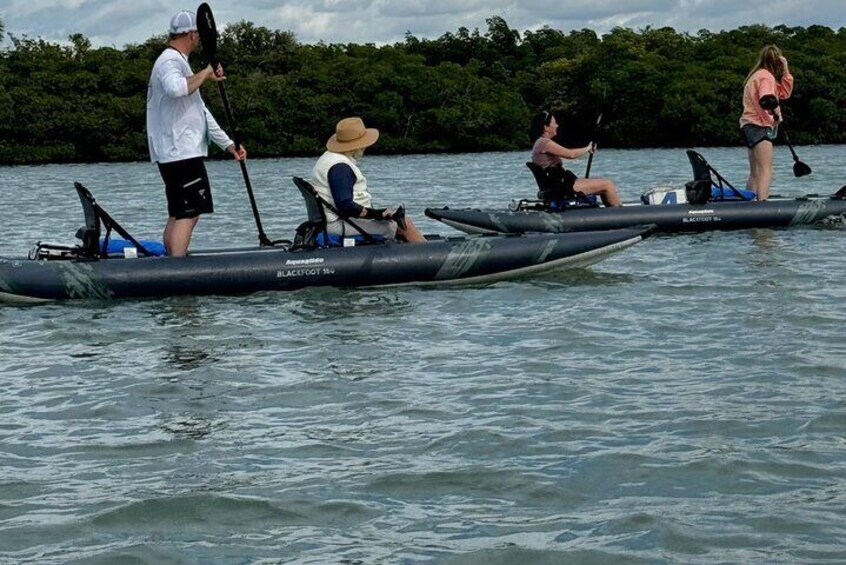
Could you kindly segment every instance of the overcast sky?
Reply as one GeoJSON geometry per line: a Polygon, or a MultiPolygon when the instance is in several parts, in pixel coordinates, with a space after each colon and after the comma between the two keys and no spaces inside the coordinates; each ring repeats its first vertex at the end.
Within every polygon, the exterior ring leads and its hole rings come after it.
{"type": "MultiPolygon", "coordinates": [[[[452,0],[231,0],[226,2],[210,0],[219,27],[245,19],[272,29],[291,30],[302,43],[326,42],[387,43],[401,40],[408,30],[418,37],[436,38],[461,26],[486,31],[485,19],[493,15],[503,16],[510,26],[520,31],[548,26],[564,30],[591,28],[601,34],[618,25],[636,28],[670,26],[679,31],[697,32],[700,28],[718,31],[755,23],[796,26],[823,25],[836,29],[846,25],[846,0],[452,0]]],[[[140,43],[154,35],[166,32],[170,17],[180,9],[196,10],[198,3],[175,0],[0,0],[0,16],[8,32],[18,36],[42,37],[51,41],[64,41],[71,33],[83,33],[96,46],[110,45],[121,47],[128,43],[140,43]]]]}

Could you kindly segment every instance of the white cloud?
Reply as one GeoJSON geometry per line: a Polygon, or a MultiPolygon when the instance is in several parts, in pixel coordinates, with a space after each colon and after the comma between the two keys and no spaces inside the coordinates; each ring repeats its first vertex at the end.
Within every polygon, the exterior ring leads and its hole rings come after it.
{"type": "MultiPolygon", "coordinates": [[[[418,36],[434,38],[462,27],[486,29],[485,19],[495,15],[502,15],[511,27],[521,31],[546,25],[563,30],[590,28],[601,34],[618,25],[637,28],[670,26],[679,31],[695,32],[703,28],[718,31],[756,23],[796,26],[825,25],[836,29],[846,25],[846,3],[841,0],[745,0],[742,4],[732,0],[563,0],[556,2],[545,0],[317,0],[240,0],[236,2],[211,1],[219,25],[245,20],[273,29],[292,30],[303,43],[324,42],[386,43],[401,40],[407,30],[418,36]]],[[[171,15],[179,9],[194,9],[195,0],[186,5],[170,0],[0,0],[0,14],[9,33],[62,41],[71,33],[83,33],[96,45],[121,45],[140,42],[165,32],[171,15]]]]}

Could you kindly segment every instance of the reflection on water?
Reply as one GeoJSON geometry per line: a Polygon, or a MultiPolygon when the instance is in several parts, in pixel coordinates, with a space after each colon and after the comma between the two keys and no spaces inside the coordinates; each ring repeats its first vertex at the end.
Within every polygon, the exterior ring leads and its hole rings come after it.
{"type": "Polygon", "coordinates": [[[164,420],[159,424],[162,430],[177,439],[203,440],[208,438],[213,432],[221,430],[226,426],[221,422],[216,422],[195,414],[189,415],[184,414],[164,420]]]}
{"type": "Polygon", "coordinates": [[[215,320],[203,319],[203,315],[209,314],[202,312],[202,299],[198,297],[187,296],[172,299],[158,300],[150,304],[150,310],[157,324],[164,328],[185,327],[199,327],[206,323],[212,322],[215,320]]]}
{"type": "Polygon", "coordinates": [[[515,281],[515,284],[548,285],[552,287],[558,286],[572,289],[573,294],[599,287],[623,285],[632,283],[639,277],[635,275],[623,273],[602,273],[589,269],[580,269],[571,271],[552,271],[528,278],[523,281],[515,281]]]}
{"type": "Polygon", "coordinates": [[[167,346],[163,350],[163,362],[181,371],[192,371],[201,367],[213,365],[219,358],[208,348],[202,347],[202,340],[198,340],[196,336],[204,334],[207,329],[215,326],[218,322],[215,314],[203,309],[201,300],[195,297],[179,297],[158,302],[160,307],[153,310],[152,316],[167,346]]]}
{"type": "Polygon", "coordinates": [[[164,361],[180,371],[190,371],[198,368],[204,365],[212,365],[218,358],[201,349],[187,345],[180,344],[177,340],[177,342],[170,342],[164,357],[164,361]]]}
{"type": "Polygon", "coordinates": [[[288,301],[293,315],[297,316],[301,321],[310,323],[329,322],[341,322],[351,318],[364,317],[379,321],[379,317],[406,315],[411,314],[413,308],[410,302],[403,297],[403,291],[384,289],[383,291],[324,289],[303,289],[291,294],[288,301]]]}
{"type": "Polygon", "coordinates": [[[754,246],[763,251],[776,251],[780,248],[780,243],[774,231],[770,229],[753,229],[748,231],[750,237],[754,246]]]}

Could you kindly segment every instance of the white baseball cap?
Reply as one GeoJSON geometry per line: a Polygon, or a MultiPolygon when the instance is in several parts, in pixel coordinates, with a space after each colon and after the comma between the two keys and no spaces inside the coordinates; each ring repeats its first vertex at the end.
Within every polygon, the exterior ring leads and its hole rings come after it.
{"type": "Polygon", "coordinates": [[[181,11],[172,17],[170,24],[170,33],[174,35],[181,35],[192,31],[196,31],[197,29],[196,17],[194,13],[189,11],[181,11]]]}

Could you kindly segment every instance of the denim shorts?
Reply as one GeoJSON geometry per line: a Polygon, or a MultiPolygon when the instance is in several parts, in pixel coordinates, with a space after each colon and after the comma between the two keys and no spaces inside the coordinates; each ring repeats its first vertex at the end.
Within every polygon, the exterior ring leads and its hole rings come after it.
{"type": "Polygon", "coordinates": [[[769,141],[771,144],[775,139],[777,135],[777,127],[771,128],[760,126],[753,124],[745,124],[741,129],[746,146],[751,149],[763,141],[769,141]]]}

